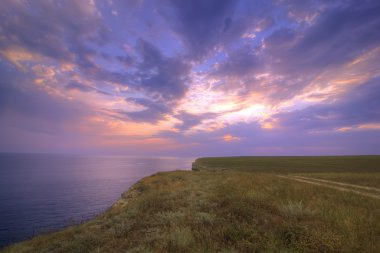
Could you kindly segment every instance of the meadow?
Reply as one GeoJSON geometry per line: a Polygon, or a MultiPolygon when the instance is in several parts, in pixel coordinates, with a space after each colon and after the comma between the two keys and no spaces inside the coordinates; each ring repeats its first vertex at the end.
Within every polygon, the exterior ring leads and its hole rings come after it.
{"type": "Polygon", "coordinates": [[[161,172],[142,179],[131,188],[107,211],[93,220],[54,233],[38,236],[30,240],[12,245],[0,252],[79,252],[256,252],[380,252],[380,192],[378,192],[380,173],[380,156],[340,157],[251,157],[199,158],[193,164],[193,171],[161,172]]]}

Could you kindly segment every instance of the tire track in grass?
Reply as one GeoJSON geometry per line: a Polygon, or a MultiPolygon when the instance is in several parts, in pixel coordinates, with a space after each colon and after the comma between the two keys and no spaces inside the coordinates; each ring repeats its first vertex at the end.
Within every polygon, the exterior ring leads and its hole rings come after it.
{"type": "Polygon", "coordinates": [[[379,199],[380,201],[380,195],[369,193],[364,192],[352,189],[347,188],[340,186],[332,185],[327,183],[317,182],[305,179],[303,179],[292,176],[277,175],[278,177],[292,180],[305,183],[311,184],[324,187],[330,188],[342,191],[355,193],[356,194],[372,198],[379,199]]]}
{"type": "Polygon", "coordinates": [[[293,177],[302,179],[316,181],[324,183],[340,185],[338,186],[345,186],[359,189],[371,191],[375,191],[380,193],[380,189],[379,188],[364,186],[347,183],[340,182],[328,180],[316,178],[307,177],[303,176],[293,176],[293,177]]]}

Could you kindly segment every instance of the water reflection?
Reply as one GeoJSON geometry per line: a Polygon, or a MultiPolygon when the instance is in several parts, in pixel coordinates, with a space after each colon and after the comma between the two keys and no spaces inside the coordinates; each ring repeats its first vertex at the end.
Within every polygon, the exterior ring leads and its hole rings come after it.
{"type": "Polygon", "coordinates": [[[143,177],[159,171],[164,171],[180,169],[190,169],[193,158],[145,158],[114,156],[86,156],[60,155],[0,154],[0,247],[10,243],[30,237],[43,231],[55,230],[71,223],[86,219],[106,209],[119,198],[121,193],[125,191],[135,182],[143,177]]]}

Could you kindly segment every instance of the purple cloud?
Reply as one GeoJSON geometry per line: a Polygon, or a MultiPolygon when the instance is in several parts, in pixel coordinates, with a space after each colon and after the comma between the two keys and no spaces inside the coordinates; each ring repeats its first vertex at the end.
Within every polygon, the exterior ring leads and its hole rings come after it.
{"type": "Polygon", "coordinates": [[[43,145],[36,145],[35,151],[47,150],[61,139],[68,141],[55,151],[85,150],[111,152],[138,144],[142,150],[150,145],[160,145],[165,152],[191,155],[266,154],[371,154],[380,152],[379,140],[380,122],[379,102],[380,48],[380,5],[378,1],[329,1],[325,0],[221,1],[39,1],[29,2],[4,0],[0,8],[0,126],[4,129],[0,136],[8,141],[0,146],[1,151],[33,151],[33,144],[39,138],[45,139],[43,145]]]}

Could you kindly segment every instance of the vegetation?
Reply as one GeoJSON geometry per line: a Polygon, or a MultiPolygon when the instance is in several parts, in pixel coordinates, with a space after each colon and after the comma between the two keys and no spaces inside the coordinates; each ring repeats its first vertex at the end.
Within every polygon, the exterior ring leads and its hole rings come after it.
{"type": "Polygon", "coordinates": [[[262,157],[220,157],[198,158],[193,164],[193,169],[198,170],[210,170],[214,171],[225,170],[259,172],[294,173],[329,172],[361,172],[380,172],[380,156],[311,156],[307,157],[275,156],[271,157],[267,156],[262,157]]]}
{"type": "MultiPolygon", "coordinates": [[[[314,173],[311,175],[315,178],[337,181],[338,182],[354,184],[365,186],[372,187],[380,188],[380,173],[370,173],[360,172],[356,172],[354,173],[314,173]]],[[[309,174],[304,174],[307,175],[309,174]]]]}
{"type": "Polygon", "coordinates": [[[284,157],[208,158],[198,159],[194,164],[195,171],[179,171],[159,173],[143,179],[122,195],[121,199],[102,215],[86,223],[70,227],[58,232],[39,236],[31,240],[15,244],[3,250],[2,252],[141,252],[326,252],[380,252],[380,200],[345,191],[330,188],[289,179],[288,175],[298,175],[333,180],[340,178],[345,182],[359,183],[365,181],[369,173],[379,179],[380,156],[369,157],[348,157],[346,162],[343,157],[297,158],[284,157]],[[361,170],[366,172],[366,176],[359,176],[360,180],[354,182],[347,179],[360,175],[361,170]],[[344,165],[349,172],[345,178],[344,165]],[[328,178],[329,171],[336,171],[328,178]],[[287,177],[279,177],[280,172],[287,177]]]}

